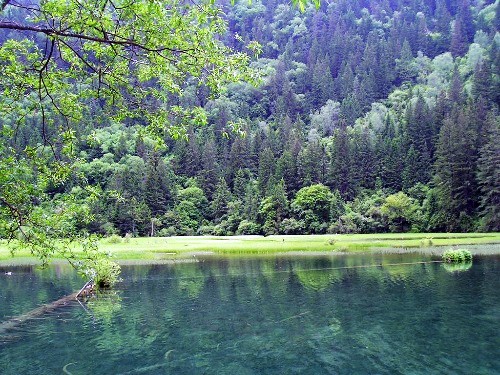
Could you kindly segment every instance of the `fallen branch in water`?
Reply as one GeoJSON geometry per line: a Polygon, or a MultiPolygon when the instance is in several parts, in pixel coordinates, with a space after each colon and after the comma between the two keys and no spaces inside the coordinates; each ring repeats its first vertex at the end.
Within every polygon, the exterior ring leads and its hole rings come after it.
{"type": "Polygon", "coordinates": [[[78,293],[75,292],[69,295],[63,297],[56,301],[41,306],[32,310],[27,313],[14,317],[4,322],[0,323],[0,334],[2,334],[9,330],[13,329],[25,322],[39,317],[40,316],[53,311],[57,309],[65,306],[76,299],[78,293]]]}
{"type": "Polygon", "coordinates": [[[87,297],[94,293],[94,288],[95,286],[93,280],[89,280],[80,290],[76,295],[76,299],[83,296],[83,297],[87,297]]]}
{"type": "Polygon", "coordinates": [[[75,300],[79,301],[79,297],[88,297],[94,293],[94,285],[93,280],[89,280],[79,291],[63,297],[55,301],[48,304],[45,304],[26,313],[12,318],[4,322],[0,323],[0,334],[2,334],[9,330],[13,329],[27,321],[38,318],[40,316],[53,311],[59,308],[63,307],[67,305],[71,302],[75,300]]]}

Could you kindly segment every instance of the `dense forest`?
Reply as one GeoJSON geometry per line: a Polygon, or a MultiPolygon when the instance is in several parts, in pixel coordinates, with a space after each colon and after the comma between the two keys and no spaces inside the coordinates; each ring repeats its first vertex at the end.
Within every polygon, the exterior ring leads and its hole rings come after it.
{"type": "MultiPolygon", "coordinates": [[[[82,120],[76,132],[78,167],[70,181],[44,186],[44,207],[87,206],[93,216],[74,226],[92,233],[137,236],[343,233],[469,231],[500,231],[500,11],[499,0],[340,0],[322,3],[319,10],[311,6],[303,12],[283,0],[242,1],[223,6],[229,29],[223,42],[238,52],[256,40],[263,51],[251,65],[261,73],[259,84],[231,83],[221,96],[212,97],[208,88],[187,80],[180,95],[171,95],[171,102],[184,106],[202,106],[207,113],[207,126],[191,126],[181,140],[169,133],[160,134],[161,142],[147,129],[141,117],[124,118],[120,121],[102,116],[97,105],[82,120]],[[87,186],[91,187],[100,199],[89,199],[87,186]]],[[[40,113],[35,113],[6,140],[13,149],[22,150],[44,142],[40,113]]],[[[2,31],[2,41],[15,36],[15,32],[2,31]]],[[[13,121],[6,117],[0,121],[2,130],[13,121]]]]}

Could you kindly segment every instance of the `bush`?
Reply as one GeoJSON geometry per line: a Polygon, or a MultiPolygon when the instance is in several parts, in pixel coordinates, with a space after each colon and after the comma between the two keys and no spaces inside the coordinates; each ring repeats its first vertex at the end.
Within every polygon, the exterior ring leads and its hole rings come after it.
{"type": "Polygon", "coordinates": [[[297,220],[293,218],[287,218],[282,221],[280,227],[280,232],[287,235],[300,234],[304,231],[305,225],[304,221],[302,220],[297,220]]]}
{"type": "Polygon", "coordinates": [[[197,235],[205,236],[210,235],[212,235],[214,231],[214,226],[212,225],[204,225],[200,227],[199,227],[197,231],[197,235]]]}
{"type": "Polygon", "coordinates": [[[95,273],[94,276],[94,283],[100,288],[108,288],[115,284],[119,279],[120,270],[120,266],[116,263],[107,259],[100,259],[95,263],[94,268],[95,273]]]}
{"type": "Polygon", "coordinates": [[[80,271],[84,276],[90,279],[93,283],[94,287],[98,289],[103,288],[108,288],[114,285],[116,282],[120,281],[119,277],[120,273],[120,266],[108,258],[102,253],[98,254],[92,251],[89,255],[91,257],[80,271]]]}
{"type": "Polygon", "coordinates": [[[269,235],[273,235],[277,234],[277,228],[275,227],[275,223],[270,221],[266,221],[262,226],[262,229],[263,235],[267,236],[269,235]]]}
{"type": "Polygon", "coordinates": [[[461,249],[457,249],[455,250],[451,249],[445,251],[442,256],[443,261],[447,263],[467,262],[471,262],[472,260],[472,255],[470,251],[469,250],[461,249]]]}
{"type": "Polygon", "coordinates": [[[123,240],[126,243],[130,243],[130,241],[133,236],[131,233],[126,233],[123,240]]]}
{"type": "Polygon", "coordinates": [[[212,234],[216,236],[224,236],[228,235],[226,228],[223,225],[219,224],[213,227],[213,232],[212,234]]]}
{"type": "Polygon", "coordinates": [[[175,229],[175,232],[177,236],[191,236],[195,235],[195,232],[193,228],[187,226],[183,226],[175,229]]]}
{"type": "Polygon", "coordinates": [[[171,226],[170,226],[166,228],[162,228],[158,233],[158,236],[163,237],[169,237],[177,235],[175,227],[171,226]]]}
{"type": "Polygon", "coordinates": [[[338,234],[358,233],[362,230],[360,230],[359,222],[361,222],[363,218],[362,215],[351,211],[351,212],[341,216],[327,228],[327,233],[331,234],[335,234],[340,233],[338,234]]]}
{"type": "Polygon", "coordinates": [[[115,234],[113,235],[112,235],[106,239],[106,242],[110,244],[117,244],[122,242],[122,238],[119,236],[115,234]]]}
{"type": "Polygon", "coordinates": [[[423,247],[429,247],[433,245],[433,243],[432,238],[426,237],[426,238],[421,240],[420,242],[420,246],[423,247]]]}
{"type": "Polygon", "coordinates": [[[101,231],[107,236],[117,235],[119,233],[118,229],[116,229],[113,223],[107,222],[101,225],[101,231]]]}
{"type": "Polygon", "coordinates": [[[256,235],[260,233],[260,226],[256,223],[252,221],[244,220],[242,221],[241,221],[236,232],[236,234],[241,235],[256,235]]]}

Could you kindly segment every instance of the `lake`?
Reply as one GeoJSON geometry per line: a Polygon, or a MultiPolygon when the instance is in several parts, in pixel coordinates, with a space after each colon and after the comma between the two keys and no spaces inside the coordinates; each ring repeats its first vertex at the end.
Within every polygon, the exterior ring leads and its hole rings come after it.
{"type": "MultiPolygon", "coordinates": [[[[81,305],[76,301],[0,334],[0,373],[4,375],[19,374],[276,374],[499,374],[500,368],[500,256],[475,256],[473,266],[455,270],[440,263],[399,264],[435,260],[419,254],[395,254],[375,255],[359,254],[336,256],[232,258],[199,257],[183,263],[148,266],[123,266],[123,280],[114,291],[81,305]]],[[[31,266],[0,267],[0,322],[78,290],[83,283],[68,266],[54,265],[44,271],[31,266]]]]}

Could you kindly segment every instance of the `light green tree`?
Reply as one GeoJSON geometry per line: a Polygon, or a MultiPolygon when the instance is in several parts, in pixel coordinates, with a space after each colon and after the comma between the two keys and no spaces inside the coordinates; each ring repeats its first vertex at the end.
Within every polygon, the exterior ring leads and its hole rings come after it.
{"type": "Polygon", "coordinates": [[[317,233],[324,232],[330,219],[331,206],[334,204],[335,197],[332,193],[329,188],[321,184],[316,184],[302,188],[298,191],[290,206],[305,223],[306,229],[310,233],[317,233]]]}
{"type": "Polygon", "coordinates": [[[383,216],[387,222],[389,229],[393,232],[401,232],[408,231],[412,225],[418,223],[421,215],[420,213],[418,204],[411,198],[403,192],[398,192],[398,193],[387,196],[383,204],[380,209],[383,216]]]}

